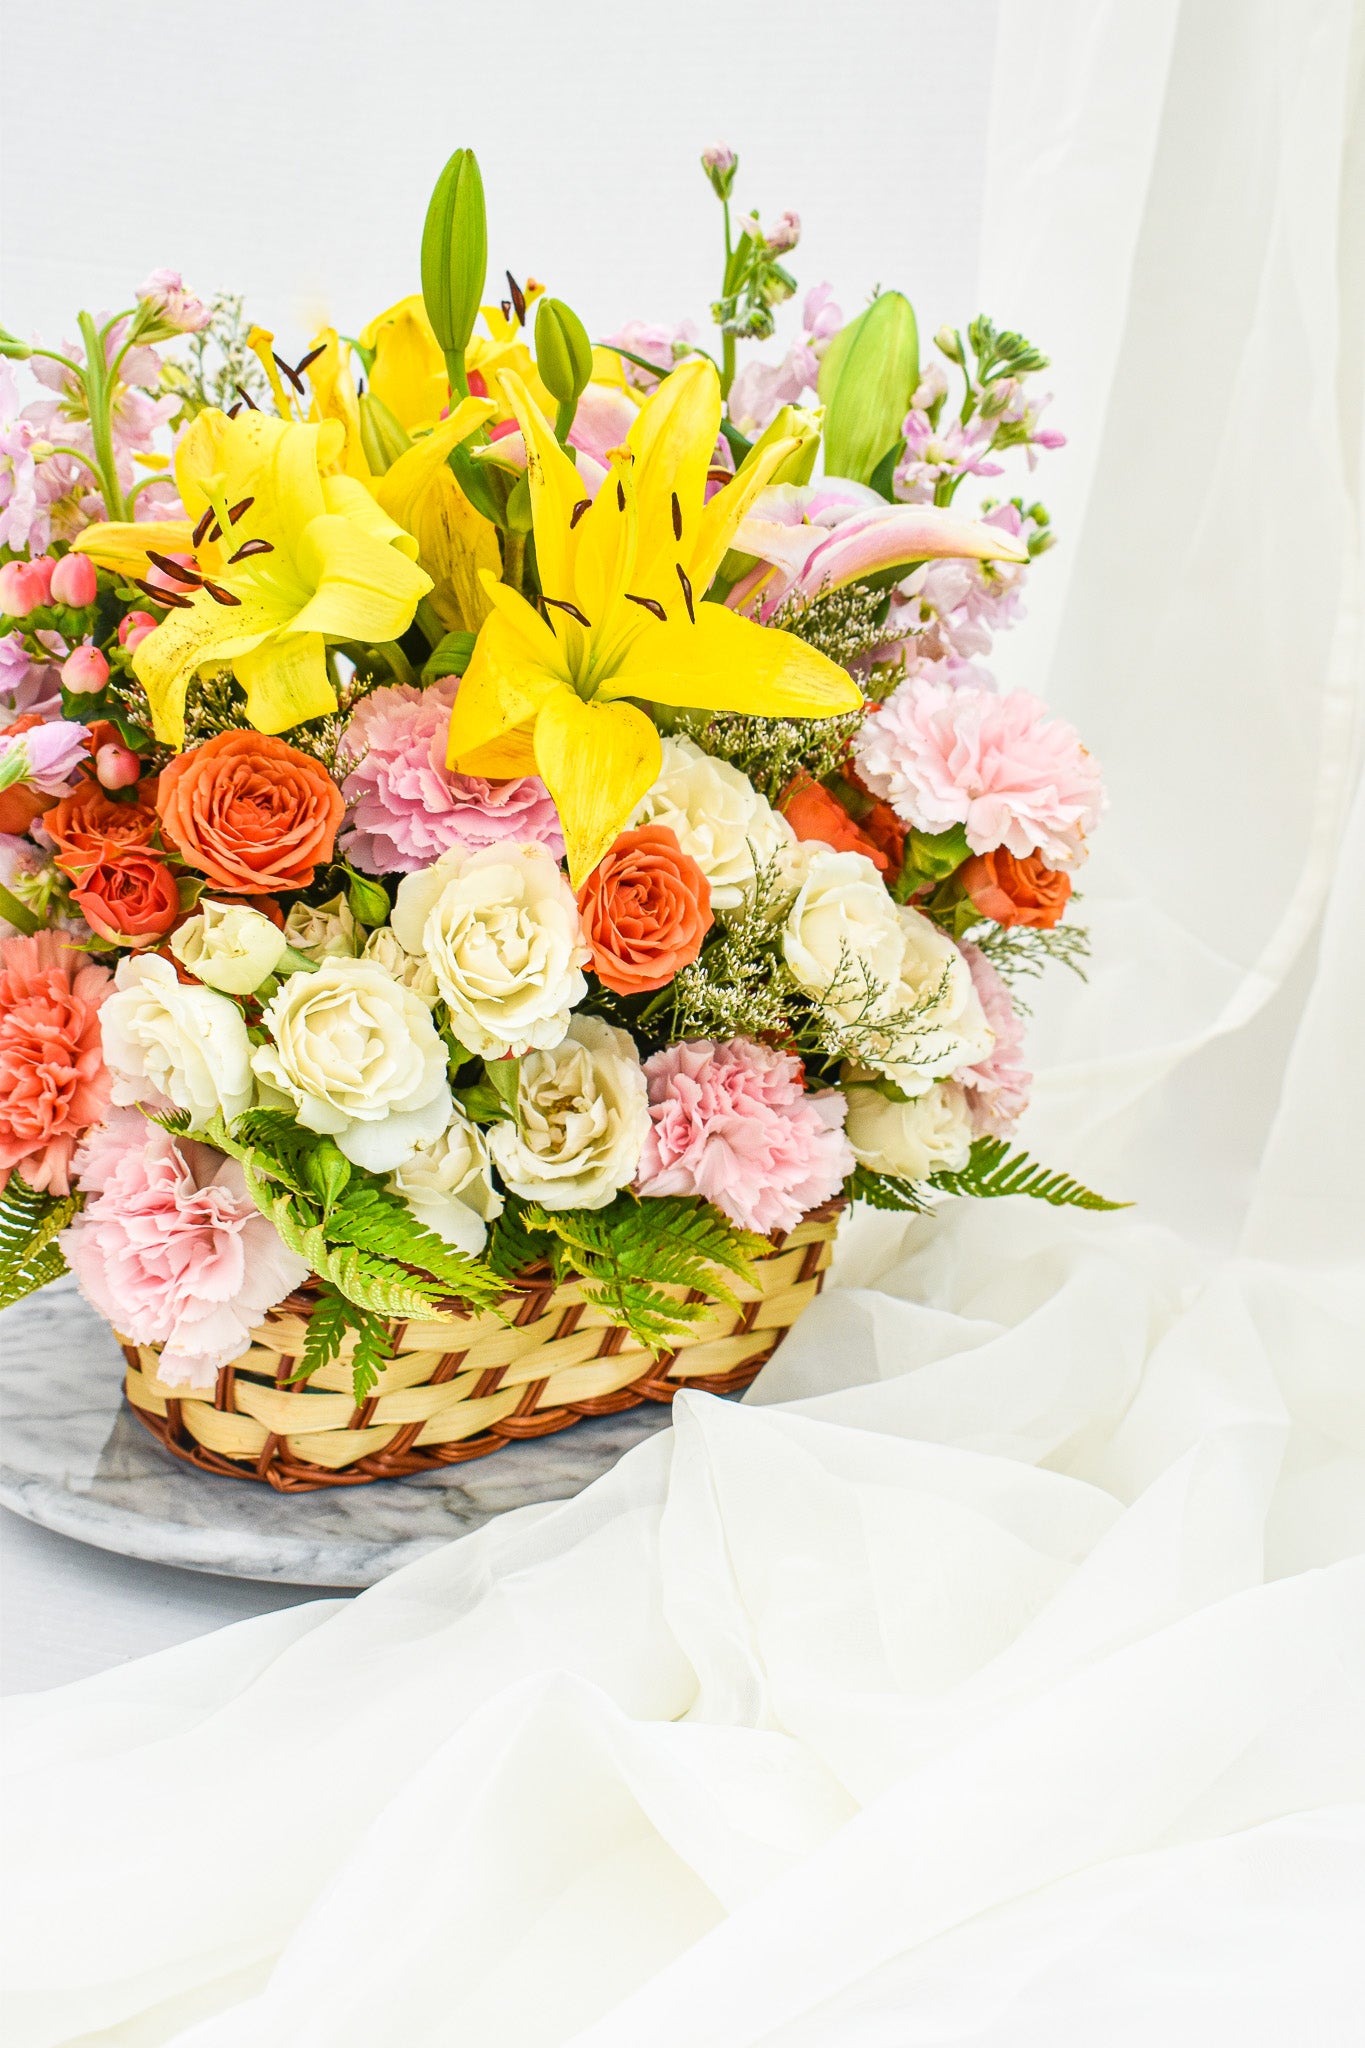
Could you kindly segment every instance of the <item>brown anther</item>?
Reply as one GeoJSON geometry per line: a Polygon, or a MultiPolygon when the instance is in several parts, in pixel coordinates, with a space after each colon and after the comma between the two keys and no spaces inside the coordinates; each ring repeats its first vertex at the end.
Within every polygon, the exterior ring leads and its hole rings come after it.
{"type": "Polygon", "coordinates": [[[525,295],[509,271],[505,273],[514,310],[519,325],[524,327],[527,307],[525,295]]]}
{"type": "Polygon", "coordinates": [[[626,501],[623,484],[618,477],[616,490],[618,509],[623,514],[626,508],[626,501]]]}
{"type": "Polygon", "coordinates": [[[590,510],[592,501],[585,497],[575,505],[570,517],[570,530],[572,531],[585,513],[590,510]]]}
{"type": "Polygon", "coordinates": [[[643,608],[663,623],[667,623],[667,616],[664,608],[658,600],[625,592],[627,600],[643,608]]]}
{"type": "Polygon", "coordinates": [[[203,580],[198,572],[181,564],[170,557],[149,549],[148,560],[164,573],[178,582],[193,587],[198,587],[203,580]]]}
{"type": "Polygon", "coordinates": [[[240,400],[237,404],[230,408],[226,416],[230,419],[235,419],[243,409],[242,403],[240,400]]]}
{"type": "Polygon", "coordinates": [[[673,531],[675,540],[681,541],[683,526],[682,511],[676,490],[671,497],[671,504],[673,531]]]}
{"type": "Polygon", "coordinates": [[[675,565],[690,622],[696,624],[696,617],[693,592],[690,580],[682,565],[679,563],[675,565]]]}
{"type": "Polygon", "coordinates": [[[250,557],[273,552],[273,544],[260,537],[249,540],[241,545],[229,558],[230,564],[234,564],[250,557]]]}
{"type": "Polygon", "coordinates": [[[241,604],[241,599],[215,583],[206,580],[203,585],[204,589],[216,603],[226,606],[237,606],[241,604]]]}
{"type": "Polygon", "coordinates": [[[214,518],[213,506],[209,505],[201,516],[194,529],[191,537],[193,547],[197,548],[204,540],[209,527],[214,518]]]}
{"type": "Polygon", "coordinates": [[[544,596],[543,601],[546,605],[562,610],[587,630],[591,630],[591,622],[576,605],[564,600],[558,600],[548,596],[544,596]]]}
{"type": "Polygon", "coordinates": [[[277,367],[289,381],[300,395],[306,395],[305,387],[299,374],[291,365],[272,350],[272,359],[277,367]]]}
{"type": "Polygon", "coordinates": [[[248,509],[254,504],[254,497],[248,496],[233,506],[229,508],[228,515],[230,524],[235,526],[248,509]]]}
{"type": "Polygon", "coordinates": [[[167,608],[192,608],[192,598],[179,592],[164,590],[143,579],[133,578],[134,585],[157,604],[167,608]]]}
{"type": "Polygon", "coordinates": [[[240,402],[253,411],[259,410],[249,393],[239,384],[235,384],[234,388],[238,394],[240,402]]]}
{"type": "Polygon", "coordinates": [[[506,298],[500,301],[500,309],[505,320],[510,320],[512,313],[512,302],[506,298]]]}
{"type": "Polygon", "coordinates": [[[211,544],[221,540],[222,536],[222,530],[221,526],[215,518],[214,523],[207,536],[207,542],[211,544]]]}
{"type": "Polygon", "coordinates": [[[302,357],[296,367],[297,371],[300,375],[308,369],[326,350],[325,342],[313,348],[302,357]]]}

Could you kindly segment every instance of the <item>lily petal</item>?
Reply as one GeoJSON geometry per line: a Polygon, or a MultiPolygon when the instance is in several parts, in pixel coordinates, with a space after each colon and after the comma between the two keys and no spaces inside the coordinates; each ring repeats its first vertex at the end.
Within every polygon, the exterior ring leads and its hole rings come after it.
{"type": "Polygon", "coordinates": [[[358,338],[363,348],[373,351],[368,388],[409,433],[438,421],[447,401],[448,385],[444,360],[420,295],[411,295],[380,314],[364,328],[358,338]]]}
{"type": "Polygon", "coordinates": [[[554,671],[537,662],[535,650],[499,608],[486,620],[457,694],[449,728],[448,765],[461,772],[483,772],[465,764],[516,728],[532,722],[551,693],[568,687],[554,671]]]}
{"type": "Polygon", "coordinates": [[[568,597],[573,587],[572,566],[574,554],[573,521],[575,509],[584,497],[582,481],[574,465],[559,444],[550,425],[519,378],[509,373],[502,379],[525,437],[537,556],[542,586],[548,598],[568,597]]]}
{"type": "Polygon", "coordinates": [[[954,558],[1027,562],[1027,547],[999,528],[965,518],[949,509],[923,505],[904,505],[859,514],[834,529],[809,557],[794,586],[801,595],[812,596],[881,571],[927,559],[954,558]]]}
{"type": "MultiPolygon", "coordinates": [[[[636,458],[636,486],[639,515],[638,557],[644,588],[652,590],[663,564],[670,579],[677,559],[690,565],[697,546],[696,520],[703,503],[707,472],[719,435],[722,407],[719,376],[713,363],[702,356],[684,362],[663,380],[630,429],[628,443],[636,458]]],[[[708,581],[694,580],[703,592],[708,581]]]]}
{"type": "Polygon", "coordinates": [[[189,521],[104,522],[88,527],[71,542],[72,551],[86,556],[98,565],[115,573],[145,578],[151,566],[147,550],[170,555],[186,554],[192,552],[192,528],[189,521]]]}
{"type": "Polygon", "coordinates": [[[152,713],[154,734],[161,742],[180,747],[184,739],[184,702],[189,683],[202,666],[227,665],[256,649],[277,630],[282,620],[277,606],[245,600],[233,607],[221,607],[205,593],[198,593],[189,608],[173,610],[139,645],[133,657],[134,672],[146,691],[152,713]]]}
{"type": "Polygon", "coordinates": [[[535,724],[535,763],[560,813],[571,883],[577,889],[601,860],[660,771],[662,760],[661,742],[648,716],[629,703],[585,703],[567,688],[559,688],[546,702],[535,724]]]}
{"type": "Polygon", "coordinates": [[[409,626],[419,600],[432,589],[431,579],[396,547],[382,544],[351,519],[328,512],[310,522],[296,543],[295,554],[299,569],[312,587],[313,595],[289,620],[290,632],[304,634],[320,632],[336,638],[365,641],[395,640],[409,626]]]}
{"type": "Polygon", "coordinates": [[[340,423],[344,433],[343,467],[346,474],[363,482],[370,475],[361,440],[359,406],[349,362],[349,345],[343,350],[337,331],[329,326],[314,336],[310,348],[321,349],[305,371],[314,396],[309,417],[314,421],[329,419],[340,423]]]}
{"type": "Polygon", "coordinates": [[[327,671],[323,637],[319,632],[277,636],[234,660],[233,669],[246,692],[246,710],[253,726],[263,733],[280,733],[309,718],[325,716],[337,709],[337,700],[327,671]]]}
{"type": "Polygon", "coordinates": [[[792,634],[758,625],[715,603],[698,605],[695,625],[680,621],[654,627],[630,648],[619,670],[600,688],[600,699],[624,695],[691,708],[727,710],[760,716],[825,718],[858,709],[864,701],[857,685],[844,669],[792,634]]]}

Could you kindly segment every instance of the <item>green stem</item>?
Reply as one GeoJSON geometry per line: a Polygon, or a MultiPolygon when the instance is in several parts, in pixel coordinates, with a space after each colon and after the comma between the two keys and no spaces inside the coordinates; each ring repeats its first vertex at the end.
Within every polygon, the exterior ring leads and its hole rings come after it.
{"type": "Polygon", "coordinates": [[[416,687],[418,683],[418,677],[402,647],[395,641],[375,643],[375,650],[385,659],[398,683],[416,687]]]}
{"type": "Polygon", "coordinates": [[[90,313],[81,312],[79,322],[87,353],[87,361],[80,375],[87,402],[95,459],[94,467],[100,482],[108,519],[118,521],[125,517],[125,508],[115,460],[110,413],[110,381],[106,373],[103,342],[90,313]]]}
{"type": "Polygon", "coordinates": [[[95,469],[89,457],[84,452],[65,444],[49,444],[50,455],[62,455],[78,461],[98,478],[98,473],[95,469]]]}
{"type": "Polygon", "coordinates": [[[736,370],[736,343],[734,335],[729,332],[724,332],[722,339],[723,360],[722,365],[721,388],[722,399],[727,398],[733,382],[736,370]]]}
{"type": "Polygon", "coordinates": [[[435,648],[445,636],[446,629],[442,623],[429,597],[424,597],[419,601],[415,615],[415,622],[423,633],[431,647],[435,648]]]}
{"type": "Polygon", "coordinates": [[[138,482],[127,495],[126,504],[130,513],[139,494],[154,483],[173,481],[172,471],[165,470],[155,472],[138,482]]]}
{"type": "Polygon", "coordinates": [[[445,351],[445,362],[449,384],[453,395],[466,398],[469,394],[468,380],[465,363],[465,349],[445,351]]]}
{"type": "Polygon", "coordinates": [[[523,588],[526,550],[526,538],[524,534],[508,531],[504,536],[504,579],[513,590],[520,594],[523,588]]]}
{"type": "Polygon", "coordinates": [[[79,378],[81,372],[80,364],[57,352],[39,347],[32,347],[29,352],[33,356],[39,356],[58,362],[79,378]]]}
{"type": "Polygon", "coordinates": [[[42,920],[7,889],[0,884],[0,915],[23,935],[30,936],[42,929],[42,920]]]}

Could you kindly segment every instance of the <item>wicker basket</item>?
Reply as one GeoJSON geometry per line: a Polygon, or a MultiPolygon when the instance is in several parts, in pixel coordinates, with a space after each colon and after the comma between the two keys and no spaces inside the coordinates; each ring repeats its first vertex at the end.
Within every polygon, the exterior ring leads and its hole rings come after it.
{"type": "Polygon", "coordinates": [[[812,1211],[757,1262],[756,1285],[735,1284],[740,1309],[718,1303],[681,1348],[657,1358],[583,1299],[577,1283],[554,1284],[545,1266],[526,1269],[504,1299],[511,1325],[490,1313],[466,1316],[459,1325],[411,1322],[394,1326],[394,1353],[371,1396],[357,1409],[350,1390],[349,1349],[298,1387],[288,1384],[313,1301],[307,1286],[281,1303],[253,1334],[252,1348],[218,1373],[216,1387],[199,1390],[163,1384],[157,1376],[158,1351],[120,1339],[127,1363],[125,1393],[134,1412],[173,1454],[207,1471],[262,1481],[287,1493],[412,1474],[484,1455],[511,1441],[556,1432],[585,1416],[616,1412],[648,1400],[669,1402],[682,1385],[725,1394],[748,1385],[822,1284],[844,1203],[836,1200],[812,1211]]]}

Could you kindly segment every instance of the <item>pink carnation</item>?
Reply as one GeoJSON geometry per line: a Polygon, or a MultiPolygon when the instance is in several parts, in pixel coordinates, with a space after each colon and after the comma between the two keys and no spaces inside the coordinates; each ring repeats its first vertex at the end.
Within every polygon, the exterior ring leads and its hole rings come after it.
{"type": "Polygon", "coordinates": [[[957,1071],[952,1078],[965,1089],[975,1135],[1007,1136],[1027,1108],[1033,1077],[1022,1057],[1025,1033],[1007,987],[984,953],[970,943],[961,945],[979,1001],[996,1039],[989,1053],[972,1066],[957,1071]]]}
{"type": "Polygon", "coordinates": [[[134,1110],[117,1111],[77,1154],[74,1167],[84,1189],[96,1193],[58,1240],[83,1294],[131,1343],[163,1346],[158,1375],[169,1384],[212,1385],[218,1369],[249,1349],[251,1333],[268,1311],[307,1276],[307,1263],[289,1250],[247,1194],[241,1166],[204,1144],[173,1138],[134,1110]]]}
{"type": "Polygon", "coordinates": [[[909,677],[864,723],[853,745],[859,772],[870,790],[890,802],[900,817],[921,832],[937,834],[962,824],[971,850],[981,854],[1003,846],[1020,859],[1038,850],[1051,868],[1070,868],[1084,859],[1086,834],[1096,826],[1104,804],[1099,769],[1070,724],[1048,716],[1040,701],[1024,691],[1002,696],[974,684],[953,685],[922,675],[909,677]]]}
{"type": "Polygon", "coordinates": [[[803,1091],[801,1065],[794,1056],[739,1038],[727,1044],[698,1041],[680,1043],[652,1056],[643,1066],[649,1085],[651,1126],[643,1148],[635,1189],[643,1195],[697,1194],[712,1202],[738,1225],[764,1233],[793,1228],[805,1212],[835,1195],[856,1163],[842,1129],[847,1099],[834,1089],[810,1096],[803,1091]]]}
{"type": "Polygon", "coordinates": [[[505,840],[540,843],[558,860],[565,848],[557,812],[543,781],[533,775],[498,781],[452,773],[445,764],[449,722],[459,680],[452,676],[424,690],[402,685],[378,689],[362,701],[350,722],[344,745],[356,764],[341,785],[351,809],[341,840],[352,865],[367,873],[411,872],[427,867],[454,845],[477,849],[505,840]]]}

